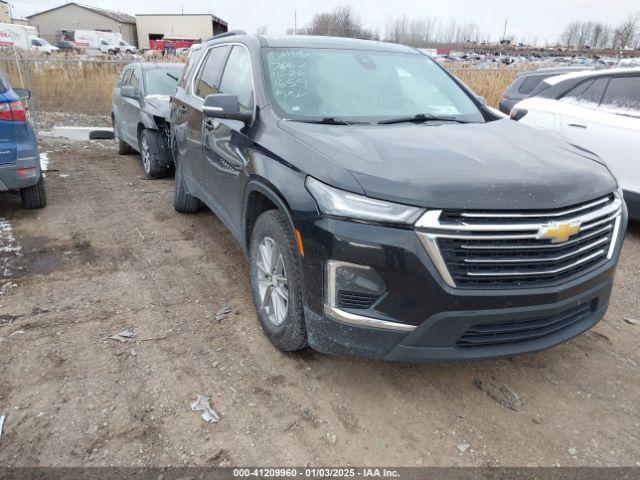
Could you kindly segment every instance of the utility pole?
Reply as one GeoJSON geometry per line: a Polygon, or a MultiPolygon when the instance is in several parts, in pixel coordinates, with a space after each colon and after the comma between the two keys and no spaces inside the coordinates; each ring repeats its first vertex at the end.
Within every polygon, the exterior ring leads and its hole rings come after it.
{"type": "Polygon", "coordinates": [[[294,35],[297,35],[297,10],[294,9],[294,35]]]}
{"type": "Polygon", "coordinates": [[[505,40],[506,38],[506,33],[508,21],[508,18],[505,18],[503,34],[502,40],[505,40]]]}

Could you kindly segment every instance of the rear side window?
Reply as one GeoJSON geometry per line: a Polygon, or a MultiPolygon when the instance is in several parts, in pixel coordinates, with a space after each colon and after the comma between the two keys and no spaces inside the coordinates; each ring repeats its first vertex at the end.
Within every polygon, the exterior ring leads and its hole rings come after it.
{"type": "Polygon", "coordinates": [[[221,93],[237,95],[241,110],[248,111],[253,110],[253,87],[251,63],[249,54],[245,48],[238,46],[234,46],[230,54],[221,80],[220,89],[221,93]]]}
{"type": "Polygon", "coordinates": [[[204,99],[207,95],[219,93],[219,79],[230,47],[226,46],[213,48],[209,51],[196,80],[195,85],[195,95],[204,99]]]}
{"type": "Polygon", "coordinates": [[[518,89],[518,93],[527,95],[531,93],[547,76],[541,75],[534,76],[530,76],[526,77],[519,87],[518,89]]]}
{"type": "Polygon", "coordinates": [[[630,76],[626,77],[613,77],[610,81],[605,94],[602,100],[602,108],[607,109],[613,108],[620,111],[615,113],[624,114],[626,110],[630,114],[636,115],[640,114],[640,76],[630,76]]]}

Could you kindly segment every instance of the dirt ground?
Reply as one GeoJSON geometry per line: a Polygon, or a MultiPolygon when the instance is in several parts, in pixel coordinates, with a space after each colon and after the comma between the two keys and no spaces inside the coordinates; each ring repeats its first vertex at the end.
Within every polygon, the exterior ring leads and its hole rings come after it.
{"type": "Polygon", "coordinates": [[[145,181],[137,155],[117,156],[110,141],[78,142],[46,138],[40,148],[48,155],[47,190],[49,204],[43,211],[23,211],[16,196],[0,195],[0,306],[0,415],[6,415],[0,443],[0,466],[310,465],[469,466],[640,466],[640,327],[624,319],[640,319],[640,228],[632,227],[627,235],[609,313],[592,331],[543,353],[510,359],[466,364],[407,365],[328,356],[309,351],[299,354],[281,354],[263,337],[251,302],[248,267],[238,244],[209,210],[191,216],[176,214],[172,207],[173,179],[145,181]],[[507,385],[522,401],[514,412],[477,388],[478,381],[497,386],[507,385]],[[207,424],[189,407],[199,394],[208,395],[221,418],[217,424],[207,424]],[[106,338],[131,326],[137,334],[136,340],[123,343],[106,338]],[[218,322],[216,312],[227,302],[234,312],[218,322]]]}

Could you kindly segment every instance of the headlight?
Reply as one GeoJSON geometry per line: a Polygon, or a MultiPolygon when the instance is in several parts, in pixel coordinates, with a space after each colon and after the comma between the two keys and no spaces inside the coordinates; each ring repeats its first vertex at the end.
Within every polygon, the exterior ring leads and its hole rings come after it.
{"type": "Polygon", "coordinates": [[[420,217],[424,210],[419,208],[373,199],[331,187],[311,177],[307,177],[305,185],[316,201],[321,212],[328,215],[353,219],[381,222],[412,224],[420,217]]]}

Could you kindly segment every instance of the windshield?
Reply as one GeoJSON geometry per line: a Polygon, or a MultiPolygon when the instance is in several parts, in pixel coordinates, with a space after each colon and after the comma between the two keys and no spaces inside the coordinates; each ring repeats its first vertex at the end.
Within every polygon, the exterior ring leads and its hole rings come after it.
{"type": "Polygon", "coordinates": [[[337,118],[347,121],[374,121],[421,114],[440,117],[454,117],[461,120],[477,122],[484,121],[482,114],[466,93],[430,58],[421,54],[352,50],[343,50],[308,48],[264,48],[263,59],[268,76],[267,82],[271,96],[283,117],[294,119],[325,118],[337,118]]]}
{"type": "Polygon", "coordinates": [[[182,67],[180,64],[180,68],[156,68],[145,70],[145,81],[147,92],[147,94],[164,95],[171,95],[174,91],[176,87],[182,71],[182,67]]]}

